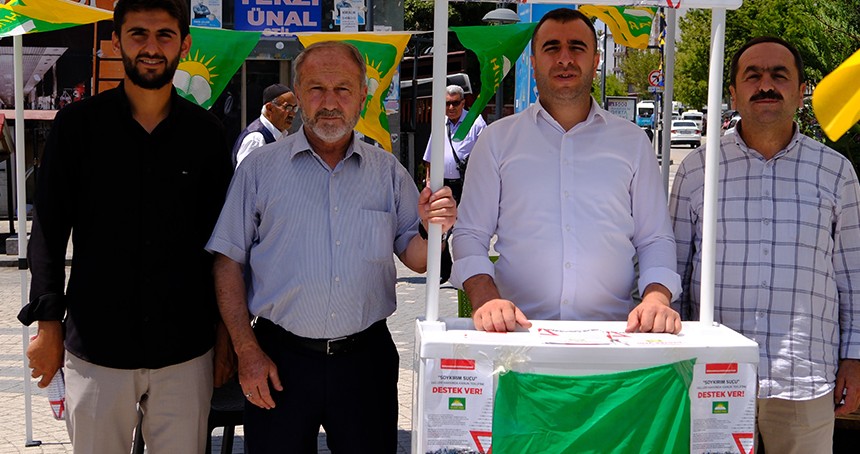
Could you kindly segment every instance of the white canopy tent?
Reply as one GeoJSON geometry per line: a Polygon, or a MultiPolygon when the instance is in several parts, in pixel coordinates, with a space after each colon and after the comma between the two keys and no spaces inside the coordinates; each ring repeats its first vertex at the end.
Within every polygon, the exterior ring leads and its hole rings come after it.
{"type": "MultiPolygon", "coordinates": [[[[526,0],[493,1],[492,3],[534,3],[557,4],[561,7],[573,4],[589,4],[609,6],[649,6],[668,7],[667,19],[668,25],[665,50],[666,54],[664,84],[664,97],[669,101],[673,100],[674,82],[674,33],[676,17],[675,8],[682,6],[689,8],[712,9],[710,68],[708,84],[708,106],[720,106],[722,96],[726,9],[739,9],[743,0],[526,0]]],[[[719,134],[708,134],[706,144],[706,163],[704,195],[704,222],[702,248],[702,280],[700,322],[712,324],[714,316],[714,301],[717,199],[718,153],[710,153],[719,148],[719,134]]],[[[446,78],[448,39],[448,2],[461,0],[440,0],[435,3],[434,18],[434,42],[433,79],[435,88],[444,86],[446,78]]],[[[438,320],[440,262],[440,253],[434,249],[428,256],[425,329],[432,329],[432,324],[442,325],[438,320]]],[[[431,138],[432,143],[430,184],[433,191],[443,187],[443,159],[445,139],[444,116],[433,115],[431,138]]],[[[437,88],[432,95],[432,112],[444,112],[445,91],[437,88]]],[[[441,240],[441,226],[431,223],[429,233],[429,244],[438,244],[441,240]]],[[[709,109],[707,119],[709,124],[720,125],[720,109],[709,109]]],[[[671,124],[671,109],[664,109],[662,118],[665,125],[671,124]]],[[[670,134],[663,134],[663,150],[669,150],[670,134]]],[[[664,179],[668,185],[668,159],[663,159],[664,179]]]]}

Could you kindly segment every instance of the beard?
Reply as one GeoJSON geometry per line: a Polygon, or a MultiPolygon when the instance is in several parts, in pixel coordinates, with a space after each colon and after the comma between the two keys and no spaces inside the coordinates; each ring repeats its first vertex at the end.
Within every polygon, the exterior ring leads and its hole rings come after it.
{"type": "Polygon", "coordinates": [[[309,117],[306,110],[302,109],[300,111],[303,122],[312,132],[325,142],[332,143],[342,139],[352,132],[357,123],[359,118],[358,114],[352,117],[348,117],[341,111],[337,109],[329,110],[322,109],[316,112],[313,118],[309,117]],[[344,121],[342,125],[328,124],[329,123],[320,124],[317,120],[320,118],[340,118],[344,121]]]}
{"type": "Polygon", "coordinates": [[[165,70],[161,73],[145,72],[139,71],[135,64],[135,60],[121,49],[123,65],[126,74],[132,83],[144,89],[155,90],[159,89],[172,82],[174,75],[179,63],[179,55],[171,61],[162,55],[148,55],[140,54],[135,58],[161,59],[166,62],[165,70]]]}

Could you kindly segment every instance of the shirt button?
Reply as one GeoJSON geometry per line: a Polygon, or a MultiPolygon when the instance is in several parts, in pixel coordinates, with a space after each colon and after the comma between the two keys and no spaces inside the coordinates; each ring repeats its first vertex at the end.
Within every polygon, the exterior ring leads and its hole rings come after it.
{"type": "Polygon", "coordinates": [[[767,287],[768,289],[768,282],[766,281],[762,281],[761,283],[761,287],[766,289],[767,287]]]}
{"type": "Polygon", "coordinates": [[[570,269],[572,265],[570,262],[566,262],[565,264],[565,268],[570,269]]]}
{"type": "Polygon", "coordinates": [[[335,318],[336,317],[336,313],[332,312],[331,314],[331,318],[335,318]]]}
{"type": "Polygon", "coordinates": [[[770,192],[769,190],[765,190],[764,193],[765,196],[770,196],[770,192]]]}
{"type": "Polygon", "coordinates": [[[334,280],[336,281],[334,282],[340,282],[340,277],[338,276],[336,276],[334,280]]]}
{"type": "Polygon", "coordinates": [[[339,211],[339,207],[335,206],[334,209],[335,212],[338,212],[339,211]]]}
{"type": "Polygon", "coordinates": [[[765,316],[765,312],[763,311],[758,311],[756,315],[757,315],[757,318],[764,318],[765,316]]]}
{"type": "Polygon", "coordinates": [[[566,230],[569,231],[571,230],[571,227],[568,223],[565,227],[566,230]]]}
{"type": "Polygon", "coordinates": [[[769,252],[770,251],[766,248],[763,249],[763,253],[766,257],[767,256],[769,252]]]}
{"type": "Polygon", "coordinates": [[[341,244],[341,241],[340,240],[336,240],[335,244],[338,246],[342,245],[341,244]]]}
{"type": "Polygon", "coordinates": [[[564,191],[564,194],[565,198],[569,198],[569,193],[568,191],[564,191]]]}
{"type": "Polygon", "coordinates": [[[764,225],[768,225],[770,224],[770,220],[768,219],[764,219],[763,221],[764,225]]]}
{"type": "Polygon", "coordinates": [[[569,304],[569,302],[566,298],[565,300],[563,300],[562,304],[565,305],[569,304]]]}

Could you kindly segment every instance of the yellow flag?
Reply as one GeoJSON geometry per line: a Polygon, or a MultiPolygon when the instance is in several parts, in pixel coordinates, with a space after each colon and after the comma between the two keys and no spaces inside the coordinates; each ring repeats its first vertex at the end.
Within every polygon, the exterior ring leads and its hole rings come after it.
{"type": "Polygon", "coordinates": [[[99,21],[112,19],[113,12],[90,7],[74,2],[62,0],[14,0],[4,5],[0,5],[0,37],[22,35],[27,33],[46,32],[99,21]]]}
{"type": "Polygon", "coordinates": [[[356,128],[357,131],[375,140],[387,151],[392,152],[391,136],[384,103],[389,91],[391,83],[402,57],[406,45],[411,35],[409,32],[392,32],[384,33],[376,32],[374,33],[327,33],[297,34],[302,45],[306,47],[317,42],[334,40],[346,41],[355,46],[365,58],[367,75],[368,96],[356,128]]]}
{"type": "Polygon", "coordinates": [[[860,50],[858,50],[818,84],[813,93],[812,100],[815,115],[825,133],[831,140],[836,141],[855,124],[860,120],[860,50]]]}
{"type": "Polygon", "coordinates": [[[656,11],[655,7],[617,6],[603,6],[583,5],[578,8],[582,13],[600,20],[607,24],[612,32],[614,41],[619,44],[629,47],[641,49],[647,49],[653,20],[656,11]]]}

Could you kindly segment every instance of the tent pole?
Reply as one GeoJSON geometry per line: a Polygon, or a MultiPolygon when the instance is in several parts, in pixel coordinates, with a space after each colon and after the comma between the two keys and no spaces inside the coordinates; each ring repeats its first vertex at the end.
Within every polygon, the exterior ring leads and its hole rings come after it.
{"type": "Polygon", "coordinates": [[[700,322],[710,324],[714,322],[715,277],[717,207],[720,145],[720,136],[719,131],[723,81],[726,9],[714,8],[712,15],[710,65],[707,119],[712,131],[707,134],[706,146],[703,221],[700,322]]]}
{"type": "MultiPolygon", "coordinates": [[[[447,79],[448,23],[448,1],[436,1],[434,8],[433,74],[431,117],[431,140],[432,144],[431,157],[430,187],[434,192],[443,187],[445,140],[445,86],[447,79]]],[[[426,286],[426,321],[433,322],[438,321],[441,252],[440,246],[442,233],[440,224],[430,224],[428,231],[428,244],[426,286]]]]}
{"type": "MultiPolygon", "coordinates": [[[[19,267],[21,280],[21,301],[22,307],[27,303],[28,283],[26,256],[27,242],[26,213],[26,176],[25,135],[23,79],[23,53],[22,38],[19,34],[13,37],[15,120],[15,153],[17,192],[18,246],[19,267]]],[[[32,432],[31,381],[26,354],[29,344],[29,328],[25,326],[22,329],[23,361],[23,372],[25,424],[26,438],[25,446],[37,446],[42,443],[33,440],[32,432]]]]}
{"type": "Polygon", "coordinates": [[[663,177],[665,194],[668,196],[669,192],[669,179],[671,159],[671,137],[672,105],[674,98],[674,80],[676,11],[674,8],[665,8],[666,14],[666,32],[664,48],[664,66],[663,70],[664,74],[664,100],[662,116],[663,129],[662,140],[662,160],[661,165],[663,177]]]}

